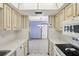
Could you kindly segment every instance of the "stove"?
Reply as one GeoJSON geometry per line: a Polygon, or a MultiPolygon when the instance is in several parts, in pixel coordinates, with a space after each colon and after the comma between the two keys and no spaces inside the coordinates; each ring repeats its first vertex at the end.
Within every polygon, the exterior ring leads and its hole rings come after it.
{"type": "Polygon", "coordinates": [[[79,56],[79,48],[74,46],[75,45],[69,44],[56,44],[57,47],[67,56],[79,56]]]}
{"type": "Polygon", "coordinates": [[[0,56],[4,56],[10,52],[10,50],[0,50],[0,56]]]}

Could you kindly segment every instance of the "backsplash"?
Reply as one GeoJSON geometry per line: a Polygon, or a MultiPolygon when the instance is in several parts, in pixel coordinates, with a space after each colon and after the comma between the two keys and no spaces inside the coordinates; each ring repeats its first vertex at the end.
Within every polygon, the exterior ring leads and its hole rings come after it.
{"type": "Polygon", "coordinates": [[[1,31],[0,34],[0,45],[4,44],[5,43],[9,42],[17,38],[16,37],[15,33],[16,35],[15,31],[1,31]]]}
{"type": "Polygon", "coordinates": [[[65,39],[67,39],[67,37],[65,38],[64,34],[63,36],[61,32],[58,32],[51,28],[49,28],[49,38],[52,39],[50,38],[62,40],[65,41],[69,42],[65,39]]]}

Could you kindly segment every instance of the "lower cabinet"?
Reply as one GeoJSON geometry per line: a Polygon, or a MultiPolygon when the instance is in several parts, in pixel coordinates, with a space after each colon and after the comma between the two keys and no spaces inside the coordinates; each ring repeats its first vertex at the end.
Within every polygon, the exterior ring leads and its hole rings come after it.
{"type": "Polygon", "coordinates": [[[18,48],[17,48],[16,52],[16,56],[26,56],[28,52],[27,45],[27,41],[25,42],[18,48]]]}
{"type": "Polygon", "coordinates": [[[48,53],[50,56],[50,40],[48,40],[48,53]]]}
{"type": "Polygon", "coordinates": [[[26,56],[28,52],[27,46],[27,42],[26,42],[22,45],[24,45],[24,55],[26,56]]]}
{"type": "Polygon", "coordinates": [[[61,56],[59,53],[56,49],[56,47],[54,43],[49,40],[48,41],[48,52],[50,56],[61,56]]]}
{"type": "Polygon", "coordinates": [[[50,56],[53,56],[54,54],[54,48],[53,44],[49,39],[48,41],[48,52],[50,56]]]}
{"type": "Polygon", "coordinates": [[[23,45],[19,47],[16,51],[16,56],[24,56],[24,46],[23,45]]]}
{"type": "Polygon", "coordinates": [[[55,47],[54,48],[54,54],[52,55],[57,56],[61,56],[58,51],[57,51],[55,47]]]}
{"type": "Polygon", "coordinates": [[[17,51],[13,52],[10,56],[16,56],[16,52],[17,51]]]}

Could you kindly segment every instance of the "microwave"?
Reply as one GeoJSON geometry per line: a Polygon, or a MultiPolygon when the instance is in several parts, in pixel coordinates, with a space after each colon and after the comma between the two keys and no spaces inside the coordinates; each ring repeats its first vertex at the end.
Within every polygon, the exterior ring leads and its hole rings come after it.
{"type": "Polygon", "coordinates": [[[75,18],[72,19],[74,20],[70,19],[72,20],[67,20],[63,22],[63,34],[74,37],[79,38],[79,17],[75,18]]]}
{"type": "Polygon", "coordinates": [[[68,25],[64,26],[64,32],[70,32],[79,33],[79,25],[68,25]]]}
{"type": "Polygon", "coordinates": [[[73,25],[74,31],[74,33],[79,33],[79,25],[73,25]]]}

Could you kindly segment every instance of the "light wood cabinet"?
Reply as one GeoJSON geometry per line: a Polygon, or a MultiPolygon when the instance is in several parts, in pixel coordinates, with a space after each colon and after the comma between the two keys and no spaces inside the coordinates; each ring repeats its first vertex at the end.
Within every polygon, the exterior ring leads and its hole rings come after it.
{"type": "Polygon", "coordinates": [[[26,56],[28,52],[27,46],[28,48],[27,43],[28,42],[24,42],[23,46],[24,44],[24,55],[26,56]]]}
{"type": "Polygon", "coordinates": [[[50,40],[48,40],[48,54],[51,55],[51,51],[50,40]]]}
{"type": "Polygon", "coordinates": [[[76,4],[74,3],[69,4],[66,8],[65,6],[65,20],[66,20],[75,16],[76,16],[76,4]]]}
{"type": "Polygon", "coordinates": [[[54,24],[54,16],[49,16],[49,21],[48,19],[49,27],[49,28],[53,28],[54,24]]]}
{"type": "Polygon", "coordinates": [[[76,13],[78,17],[79,15],[79,3],[76,4],[77,8],[77,12],[76,13]]]}
{"type": "Polygon", "coordinates": [[[60,25],[59,27],[60,22],[59,24],[60,21],[59,19],[59,15],[58,13],[55,17],[55,30],[59,30],[60,25]]]}
{"type": "Polygon", "coordinates": [[[28,19],[27,21],[28,17],[26,16],[24,16],[21,18],[22,15],[18,12],[13,9],[12,7],[7,4],[1,4],[0,3],[0,7],[2,5],[3,7],[4,8],[0,8],[0,30],[17,30],[26,29],[28,26],[28,19]]]}
{"type": "Polygon", "coordinates": [[[48,52],[50,56],[54,56],[54,45],[49,39],[48,41],[48,52]]]}
{"type": "Polygon", "coordinates": [[[22,20],[21,18],[22,25],[22,29],[27,29],[29,22],[28,21],[28,17],[23,15],[22,16],[22,20]]]}
{"type": "Polygon", "coordinates": [[[62,24],[63,26],[64,16],[64,9],[60,11],[59,16],[59,30],[62,30],[62,26],[63,28],[62,24]]]}
{"type": "Polygon", "coordinates": [[[4,18],[3,26],[5,30],[20,30],[21,28],[21,14],[20,14],[16,11],[8,6],[9,5],[4,4],[4,13],[3,11],[4,15],[3,19],[4,18]]]}
{"type": "Polygon", "coordinates": [[[0,3],[0,8],[3,8],[3,3],[0,3]]]}
{"type": "Polygon", "coordinates": [[[63,30],[62,29],[63,21],[66,20],[70,20],[68,19],[72,18],[76,16],[76,4],[75,3],[71,3],[69,4],[64,8],[62,9],[64,10],[62,10],[55,15],[55,19],[54,23],[56,23],[54,25],[56,30],[59,31],[63,30]]]}
{"type": "Polygon", "coordinates": [[[24,56],[24,46],[23,45],[19,47],[16,51],[16,56],[24,56]]]}
{"type": "Polygon", "coordinates": [[[11,9],[8,5],[4,4],[4,17],[3,15],[4,19],[3,22],[4,20],[3,24],[4,23],[3,25],[5,26],[3,26],[5,30],[11,30],[11,9]]]}
{"type": "Polygon", "coordinates": [[[11,13],[11,17],[12,21],[11,24],[12,30],[16,30],[17,28],[17,16],[14,10],[12,10],[11,13]]]}
{"type": "Polygon", "coordinates": [[[0,30],[3,30],[3,9],[0,9],[0,30]]]}
{"type": "Polygon", "coordinates": [[[22,29],[21,24],[22,26],[21,19],[21,15],[19,13],[19,29],[22,29]]]}
{"type": "Polygon", "coordinates": [[[12,20],[12,29],[15,30],[21,30],[21,15],[17,12],[13,10],[12,10],[11,14],[12,20]]]}
{"type": "Polygon", "coordinates": [[[17,21],[16,19],[17,23],[17,29],[20,30],[21,28],[21,16],[18,12],[17,15],[17,21]]]}

